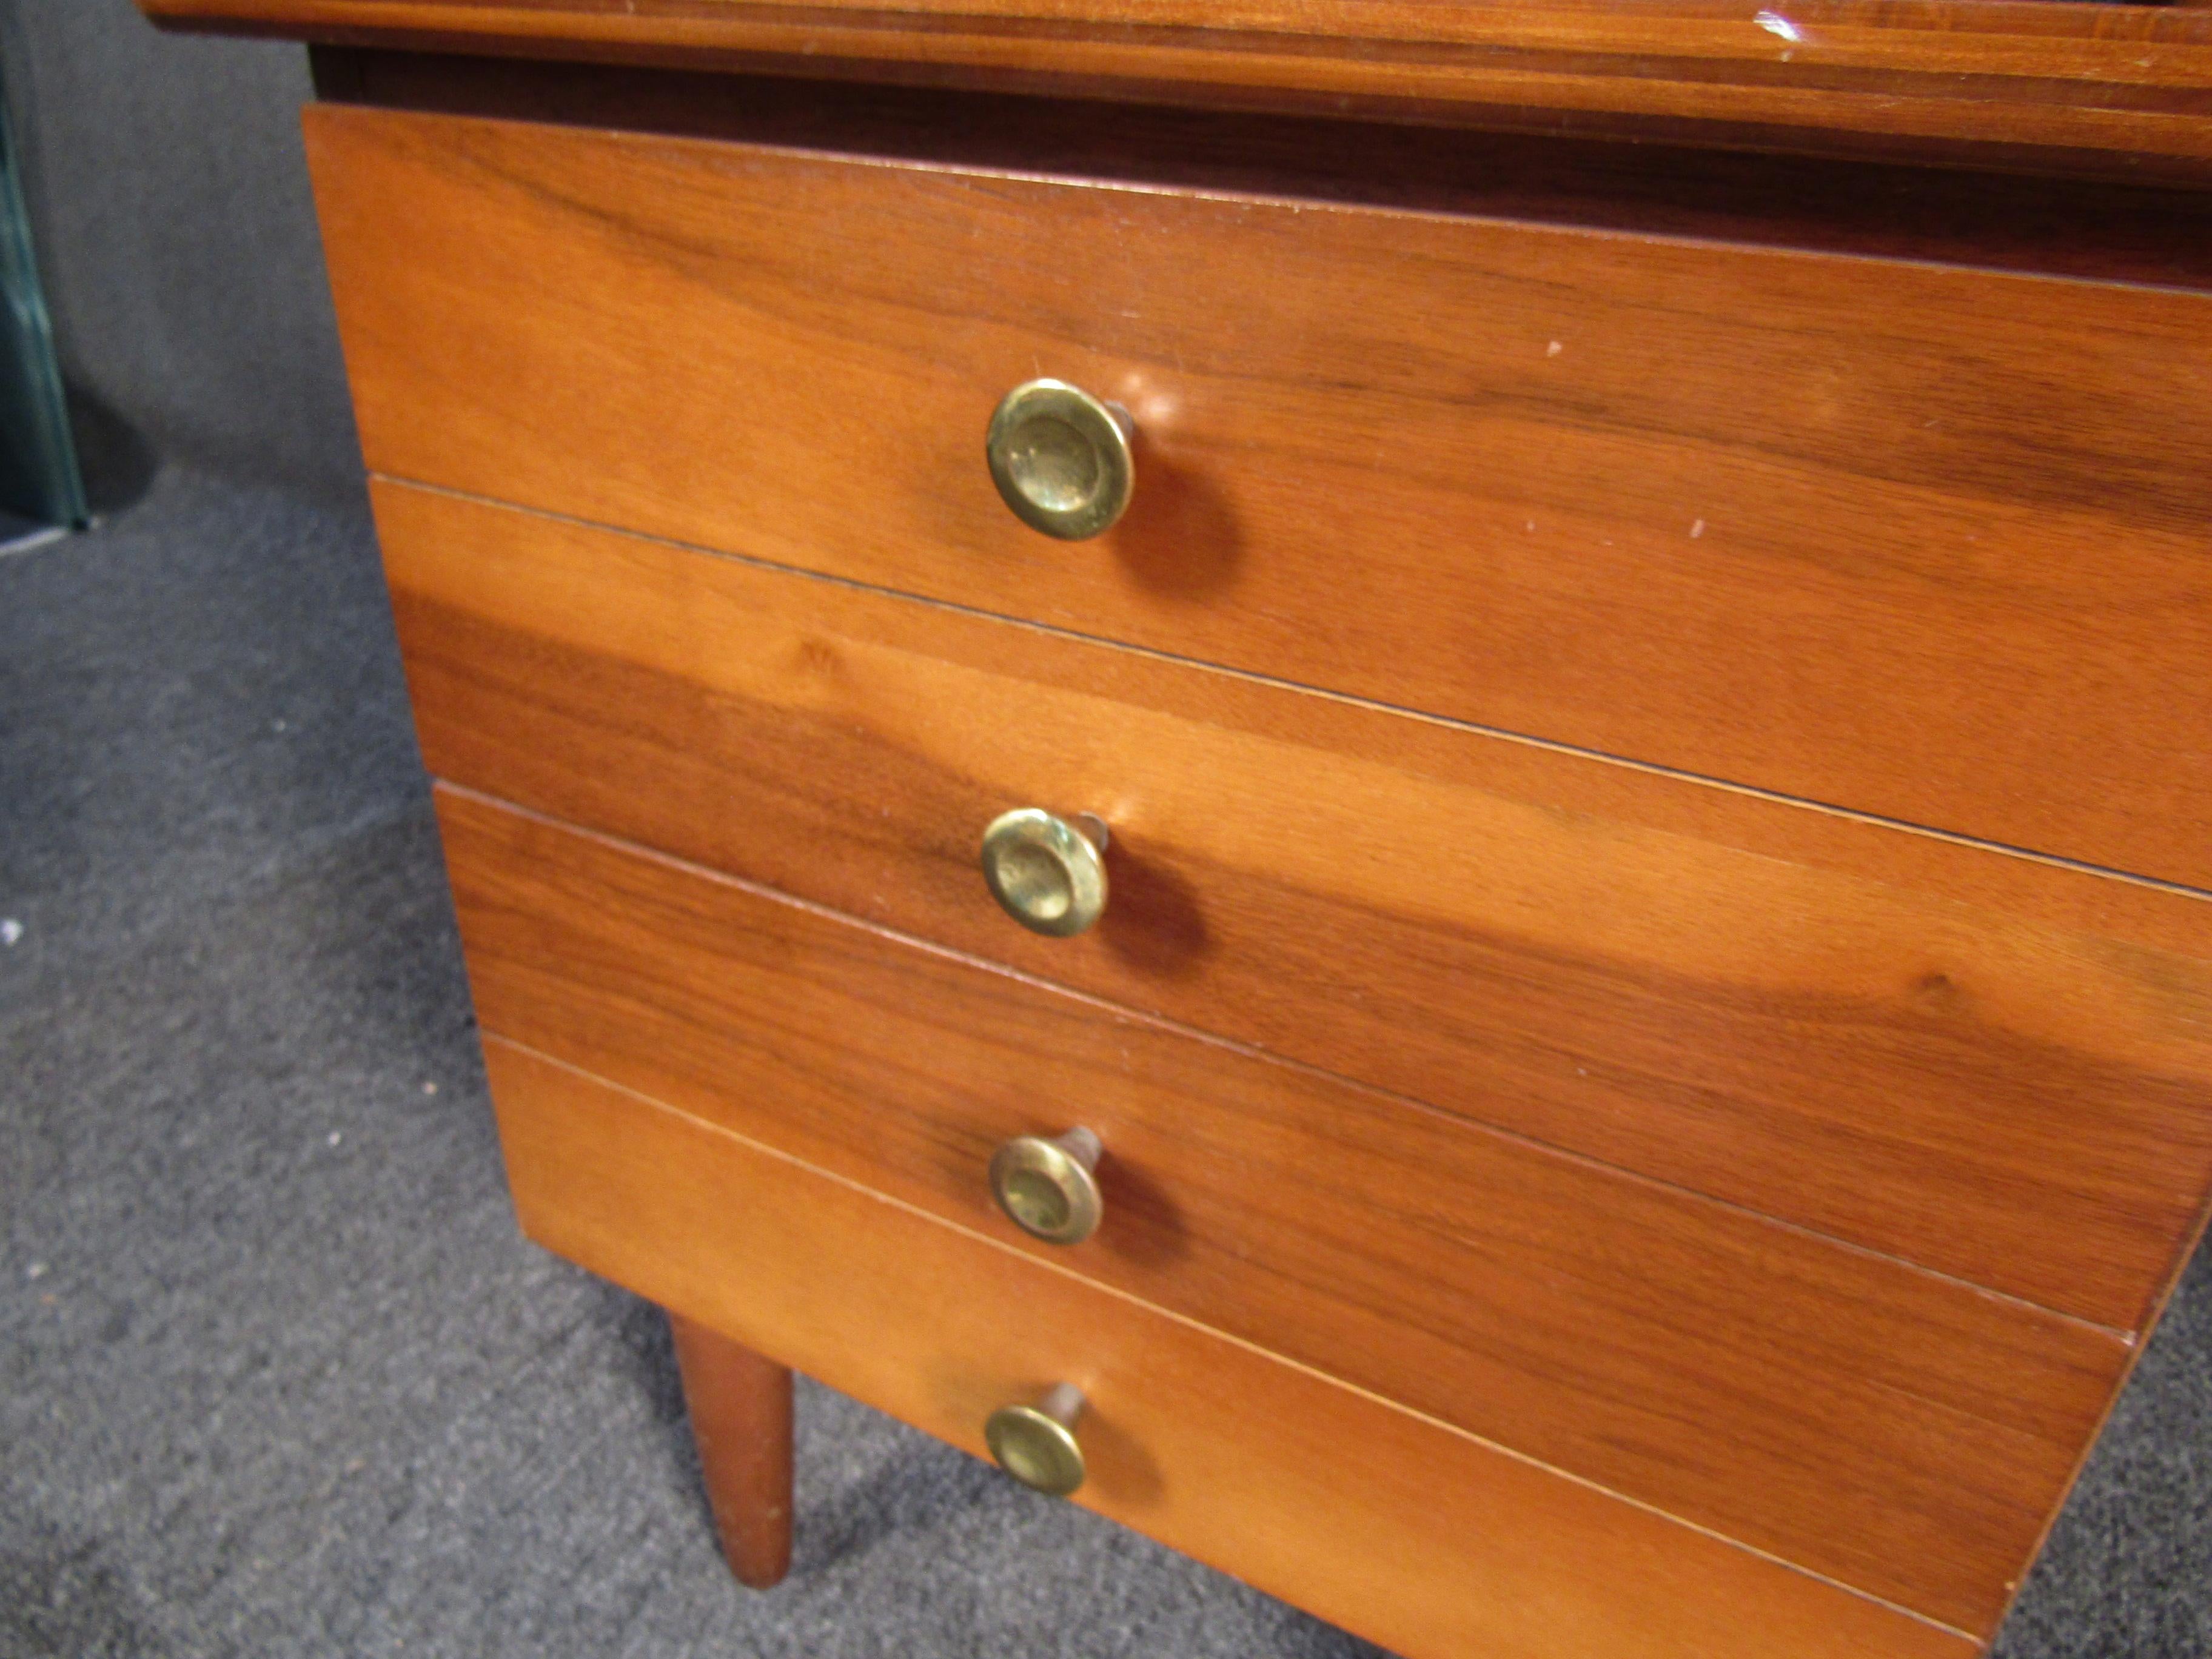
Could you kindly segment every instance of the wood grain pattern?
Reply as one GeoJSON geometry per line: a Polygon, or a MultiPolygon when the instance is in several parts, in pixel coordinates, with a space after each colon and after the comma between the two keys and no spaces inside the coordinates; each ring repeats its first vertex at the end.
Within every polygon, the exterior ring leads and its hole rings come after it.
{"type": "Polygon", "coordinates": [[[1967,1659],[1974,1644],[1114,1295],[775,1155],[753,1144],[493,1039],[486,1055],[524,1229],[549,1248],[977,1455],[988,1413],[1060,1380],[1084,1389],[1090,1480],[1074,1499],[1416,1659],[1967,1659]]]}
{"type": "Polygon", "coordinates": [[[1097,177],[1188,191],[1286,197],[2166,286],[2212,289],[2212,191],[2135,179],[2123,182],[1608,141],[1584,134],[1531,134],[1142,105],[1125,106],[866,82],[835,82],[576,63],[321,47],[310,52],[319,98],[383,107],[713,138],[994,171],[1097,177]]]}
{"type": "Polygon", "coordinates": [[[2197,6],[2093,5],[2059,0],[1801,0],[1781,12],[1749,0],[1650,0],[1642,5],[1356,0],[1088,0],[1079,6],[1032,0],[819,0],[800,6],[703,0],[140,0],[149,15],[174,25],[252,28],[344,42],[586,55],[626,61],[897,76],[1104,97],[1174,98],[1272,106],[1382,108],[1433,120],[1510,122],[1526,111],[1629,118],[1734,142],[1787,146],[1834,134],[2204,161],[2212,151],[2212,20],[2197,6]]]}
{"type": "Polygon", "coordinates": [[[915,950],[818,912],[447,790],[439,810],[479,1018],[486,1029],[1138,1296],[1832,1577],[1978,1633],[1992,1631],[2124,1367],[2129,1345],[2110,1334],[1310,1073],[1290,1071],[963,962],[915,950]],[[1058,1133],[1080,1122],[1103,1138],[1106,1220],[1093,1242],[1067,1249],[1032,1243],[994,1213],[983,1171],[994,1148],[1018,1133],[1058,1133]]]}
{"type": "Polygon", "coordinates": [[[2185,884],[2212,886],[2212,552],[2211,297],[1326,206],[1231,201],[790,156],[738,146],[327,107],[310,112],[309,137],[363,441],[374,469],[2185,884]],[[997,500],[977,451],[997,397],[1042,369],[1123,399],[1140,427],[1137,504],[1107,538],[1071,547],[1029,532],[997,500]]]}
{"type": "Polygon", "coordinates": [[[685,1401],[721,1548],[735,1578],[752,1589],[770,1589],[786,1577],[791,1562],[793,1486],[793,1378],[789,1369],[732,1341],[707,1327],[675,1314],[670,1320],[685,1401]]]}
{"type": "Polygon", "coordinates": [[[2201,1213],[2212,1169],[2212,908],[2203,902],[1469,732],[504,508],[380,483],[374,494],[425,757],[439,775],[1097,994],[2123,1328],[2137,1328],[2201,1213]],[[996,911],[975,867],[982,826],[1017,805],[1101,813],[1113,825],[1107,919],[1079,939],[1038,939],[996,911]]]}

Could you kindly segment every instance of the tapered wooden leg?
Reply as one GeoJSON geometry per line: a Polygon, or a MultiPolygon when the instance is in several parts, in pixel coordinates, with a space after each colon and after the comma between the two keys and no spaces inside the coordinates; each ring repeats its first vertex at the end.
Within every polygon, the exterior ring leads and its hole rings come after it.
{"type": "Polygon", "coordinates": [[[764,1590],[781,1582],[790,1565],[793,1512],[793,1382],[790,1370],[702,1326],[671,1314],[671,1324],[688,1409],[724,1554],[736,1578],[749,1587],[764,1590]]]}

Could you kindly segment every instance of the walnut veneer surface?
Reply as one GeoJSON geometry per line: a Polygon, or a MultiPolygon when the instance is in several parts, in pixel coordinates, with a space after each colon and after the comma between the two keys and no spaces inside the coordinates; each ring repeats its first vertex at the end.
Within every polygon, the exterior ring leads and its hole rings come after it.
{"type": "Polygon", "coordinates": [[[2212,550],[2212,450],[2197,415],[2212,368],[2212,296],[1420,216],[795,157],[706,143],[320,108],[309,131],[364,448],[372,468],[1656,763],[2200,886],[2212,886],[2212,754],[2193,729],[2212,690],[2212,617],[2197,600],[2212,550]],[[1046,364],[1136,414],[1145,485],[1112,532],[1070,549],[1016,523],[974,462],[976,409],[1046,364]]]}
{"type": "Polygon", "coordinates": [[[1752,0],[1572,0],[1533,4],[1510,0],[820,0],[805,7],[736,0],[141,0],[147,11],[184,26],[263,28],[338,42],[590,55],[614,59],[1036,88],[1092,97],[1171,97],[1259,106],[1393,110],[1429,119],[1694,134],[1718,142],[1911,151],[1935,147],[2069,165],[2177,166],[2199,172],[2212,155],[2212,14],[2196,3],[2109,5],[2062,0],[1806,0],[1774,8],[1752,0]]]}
{"type": "Polygon", "coordinates": [[[1467,732],[635,538],[380,482],[374,496],[427,759],[437,774],[959,948],[2126,1330],[2143,1322],[2212,1181],[2212,981],[2195,901],[2008,860],[2026,891],[1975,904],[1959,884],[1993,857],[1878,828],[1817,868],[1790,838],[1828,830],[1822,815],[1467,732]],[[1115,897],[1097,930],[1076,940],[1038,939],[979,901],[973,842],[999,811],[1036,799],[1113,823],[1115,897]],[[2112,902],[2125,920],[2073,909],[2081,898],[2112,902]]]}
{"type": "Polygon", "coordinates": [[[1087,1393],[1093,1476],[1077,1499],[1409,1654],[1639,1659],[1961,1659],[1974,1650],[1966,1638],[1630,1504],[1184,1322],[1167,1320],[1082,1279],[939,1222],[771,1149],[492,1036],[485,1048],[523,1224],[548,1246],[975,1453],[986,1413],[1052,1381],[1073,1377],[1087,1393]]]}
{"type": "MultiPolygon", "coordinates": [[[[2212,1179],[2212,297],[2197,173],[2212,155],[2212,11],[2038,1],[1739,5],[763,6],[731,0],[147,0],[157,15],[339,42],[608,58],[624,70],[325,52],[307,138],[387,568],[524,1227],[679,1316],[708,1393],[769,1401],[793,1364],[974,1451],[990,1412],[1063,1382],[1085,1392],[1086,1503],[1419,1659],[1962,1655],[1992,1633],[2203,1223],[2212,1179]],[[1036,374],[1082,383],[1135,418],[1136,504],[1097,541],[1048,542],[1006,512],[979,453],[996,398],[1036,374]],[[974,865],[983,824],[1019,805],[1108,823],[1106,916],[1079,939],[1036,938],[994,909],[974,865]],[[1036,1243],[992,1207],[982,1170],[999,1143],[1082,1124],[1103,1139],[1103,1224],[1076,1247],[1036,1243]],[[783,71],[1080,93],[1088,105],[659,73],[638,64],[783,71]],[[1584,136],[1499,137],[1222,112],[1251,104],[1584,136]],[[1934,163],[2138,174],[2125,186],[1930,173],[1934,163]],[[1699,158],[1685,140],[1831,156],[1699,158]],[[1116,112],[1139,93],[1212,112],[1116,112]]],[[[733,1561],[772,1577],[777,1455],[717,1474],[733,1561]]]]}
{"type": "Polygon", "coordinates": [[[443,823],[479,1013],[489,1029],[970,1226],[1018,1240],[973,1176],[1002,1139],[1056,1129],[1068,1102],[1111,1150],[1100,1172],[1109,1220],[1091,1248],[1060,1255],[1071,1268],[1544,1461],[1881,1595],[1978,1626],[2002,1607],[1992,1589],[2030,1547],[2127,1357],[2116,1336],[1512,1139],[1481,1132],[1335,1080],[1279,1067],[957,962],[917,953],[679,867],[448,799],[443,823]]]}

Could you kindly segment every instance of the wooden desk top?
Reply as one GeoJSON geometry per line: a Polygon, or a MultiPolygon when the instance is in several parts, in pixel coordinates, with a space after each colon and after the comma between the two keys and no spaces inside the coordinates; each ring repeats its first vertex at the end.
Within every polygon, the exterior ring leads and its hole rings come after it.
{"type": "Polygon", "coordinates": [[[744,0],[140,0],[144,11],[169,26],[285,34],[313,40],[1013,88],[1079,96],[1369,115],[1455,125],[1636,136],[1748,148],[1881,155],[2056,170],[2212,179],[2212,3],[2084,3],[2069,0],[822,0],[801,6],[744,0]]]}

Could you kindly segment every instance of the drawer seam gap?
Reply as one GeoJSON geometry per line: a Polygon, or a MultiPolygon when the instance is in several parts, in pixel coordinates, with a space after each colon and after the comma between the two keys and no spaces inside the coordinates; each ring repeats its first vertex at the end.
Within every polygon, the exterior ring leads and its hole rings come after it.
{"type": "Polygon", "coordinates": [[[2159,878],[1627,757],[653,533],[642,532],[372,469],[367,474],[374,481],[605,534],[611,534],[875,596],[915,604],[955,615],[1021,629],[1082,645],[1114,651],[1455,731],[1680,781],[2100,878],[2110,879],[2198,902],[2212,902],[2212,890],[2159,878]]]}
{"type": "Polygon", "coordinates": [[[1376,1085],[1183,1023],[1158,1012],[1133,1008],[1060,983],[635,842],[562,819],[448,779],[438,778],[435,787],[444,793],[837,923],[852,927],[909,949],[1077,1002],[1115,1018],[1136,1021],[1255,1060],[1395,1102],[1428,1115],[1656,1191],[1674,1194],[1866,1260],[1880,1261],[2112,1340],[2129,1352],[2143,1346],[2137,1332],[2054,1308],[1850,1239],[1836,1236],[1678,1182],[1667,1181],[1376,1085]]]}
{"type": "Polygon", "coordinates": [[[1339,1389],[1521,1463],[1626,1504],[1936,1629],[1970,1641],[1981,1641],[1972,1632],[1828,1576],[1660,1507],[1526,1454],[1246,1340],[1034,1255],[770,1146],[485,1028],[484,1037],[562,1072],[588,1080],[715,1136],[729,1139],[779,1163],[836,1183],[848,1191],[1134,1307],[1339,1389]]]}

